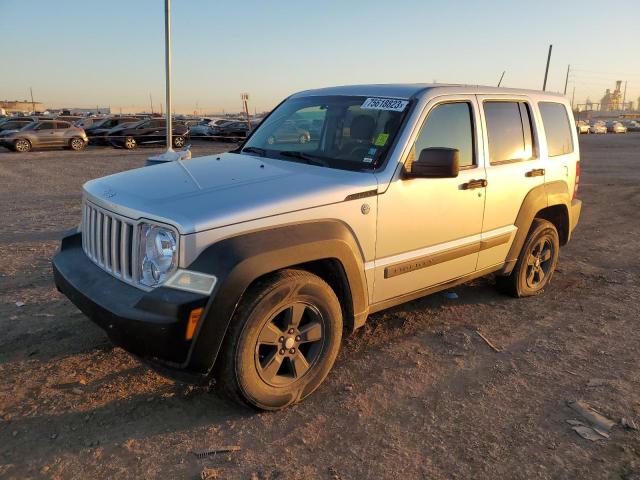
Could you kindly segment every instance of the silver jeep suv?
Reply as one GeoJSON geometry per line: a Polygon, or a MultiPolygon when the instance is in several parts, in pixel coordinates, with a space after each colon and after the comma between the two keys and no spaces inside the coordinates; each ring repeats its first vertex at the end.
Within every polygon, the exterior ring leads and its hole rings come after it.
{"type": "Polygon", "coordinates": [[[80,228],[64,238],[53,262],[56,285],[86,314],[105,329],[113,341],[146,360],[161,372],[192,381],[209,381],[213,376],[228,394],[257,408],[275,410],[299,401],[319,387],[334,363],[343,335],[360,327],[372,313],[494,272],[499,289],[518,297],[539,294],[551,282],[561,246],[568,242],[580,215],[581,202],[576,198],[579,176],[579,150],[572,112],[565,97],[534,91],[444,85],[363,85],[304,91],[284,99],[236,151],[125,172],[87,182],[83,194],[83,216],[80,228]],[[271,141],[285,123],[307,127],[309,141],[271,141]]]}

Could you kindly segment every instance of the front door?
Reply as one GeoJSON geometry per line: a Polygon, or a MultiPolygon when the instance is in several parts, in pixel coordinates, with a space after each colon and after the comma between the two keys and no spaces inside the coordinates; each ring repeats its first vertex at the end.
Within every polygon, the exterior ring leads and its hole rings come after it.
{"type": "Polygon", "coordinates": [[[47,147],[51,146],[55,144],[55,125],[53,121],[43,121],[35,128],[38,144],[38,145],[43,147],[47,147]]]}
{"type": "Polygon", "coordinates": [[[409,165],[420,153],[422,149],[432,147],[445,147],[459,149],[460,171],[457,178],[403,178],[398,173],[385,193],[378,196],[378,217],[373,303],[379,302],[420,290],[475,272],[479,248],[485,198],[483,148],[478,131],[480,120],[475,95],[436,98],[425,109],[421,128],[413,141],[413,146],[404,164],[409,165]]]}

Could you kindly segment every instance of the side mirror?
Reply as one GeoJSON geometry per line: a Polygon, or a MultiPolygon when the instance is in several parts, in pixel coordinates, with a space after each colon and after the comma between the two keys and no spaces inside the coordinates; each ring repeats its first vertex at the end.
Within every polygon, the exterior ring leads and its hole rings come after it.
{"type": "Polygon", "coordinates": [[[459,170],[459,150],[450,148],[438,147],[426,148],[421,151],[418,159],[411,164],[409,170],[404,169],[406,178],[454,178],[458,176],[459,170]]]}

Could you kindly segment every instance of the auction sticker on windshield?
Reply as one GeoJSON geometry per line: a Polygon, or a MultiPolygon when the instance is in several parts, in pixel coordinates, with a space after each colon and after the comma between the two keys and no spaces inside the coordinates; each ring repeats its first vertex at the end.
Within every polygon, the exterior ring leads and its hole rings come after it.
{"type": "Polygon", "coordinates": [[[365,100],[361,107],[363,109],[383,110],[396,111],[400,112],[403,111],[409,102],[407,100],[403,100],[384,98],[380,98],[370,97],[365,100]]]}

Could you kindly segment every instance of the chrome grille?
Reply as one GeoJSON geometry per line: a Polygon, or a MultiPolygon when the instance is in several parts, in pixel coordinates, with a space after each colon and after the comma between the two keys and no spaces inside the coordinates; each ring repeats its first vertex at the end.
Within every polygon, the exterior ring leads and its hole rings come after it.
{"type": "Polygon", "coordinates": [[[137,263],[138,225],[135,221],[113,214],[85,201],[83,206],[82,227],[82,243],[84,252],[93,262],[106,271],[128,283],[136,284],[138,279],[137,269],[134,267],[137,263]]]}

